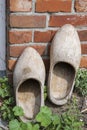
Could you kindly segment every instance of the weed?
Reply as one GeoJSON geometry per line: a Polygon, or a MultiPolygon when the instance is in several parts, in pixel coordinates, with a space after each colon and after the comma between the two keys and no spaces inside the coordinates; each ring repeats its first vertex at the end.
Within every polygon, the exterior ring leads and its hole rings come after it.
{"type": "MultiPolygon", "coordinates": [[[[60,115],[56,114],[53,114],[50,108],[46,106],[41,107],[40,111],[36,116],[35,120],[34,121],[25,123],[19,120],[18,116],[23,116],[24,113],[22,108],[17,106],[14,106],[15,104],[14,98],[12,94],[11,87],[8,83],[8,79],[6,78],[1,79],[0,77],[0,96],[3,100],[2,101],[2,106],[0,107],[1,117],[5,120],[9,122],[9,130],[82,130],[83,122],[81,121],[80,120],[81,115],[77,106],[77,103],[75,99],[72,100],[72,103],[69,104],[69,109],[65,112],[60,115]]],[[[45,96],[45,100],[47,96],[46,88],[44,94],[45,96]]]]}
{"type": "Polygon", "coordinates": [[[2,105],[0,107],[1,115],[2,119],[9,121],[9,120],[14,119],[14,117],[12,109],[15,103],[15,102],[12,92],[12,87],[9,85],[8,80],[5,76],[4,78],[0,78],[0,97],[2,100],[2,105]]]}
{"type": "Polygon", "coordinates": [[[87,69],[79,69],[77,73],[75,84],[75,88],[78,93],[83,96],[87,96],[87,69]]]}

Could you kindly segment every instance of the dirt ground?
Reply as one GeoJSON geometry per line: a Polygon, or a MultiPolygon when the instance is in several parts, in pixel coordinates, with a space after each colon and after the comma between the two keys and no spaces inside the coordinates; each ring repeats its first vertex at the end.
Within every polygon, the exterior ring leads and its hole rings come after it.
{"type": "MultiPolygon", "coordinates": [[[[69,106],[70,105],[66,104],[62,106],[58,106],[51,103],[48,99],[48,97],[45,104],[46,105],[51,108],[51,111],[52,109],[53,113],[57,113],[60,114],[66,111],[67,111],[67,110],[69,106]]],[[[84,103],[84,98],[80,96],[75,93],[73,93],[72,98],[74,96],[76,98],[79,110],[81,111],[84,103]]],[[[84,121],[84,125],[83,130],[87,130],[87,112],[86,112],[82,114],[82,120],[84,121]]]]}

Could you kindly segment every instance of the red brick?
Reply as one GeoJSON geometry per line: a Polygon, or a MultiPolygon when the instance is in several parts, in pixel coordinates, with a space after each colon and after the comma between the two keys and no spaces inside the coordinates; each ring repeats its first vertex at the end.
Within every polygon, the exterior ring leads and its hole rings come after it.
{"type": "Polygon", "coordinates": [[[36,12],[61,12],[59,11],[66,12],[71,12],[72,0],[37,0],[36,3],[36,12]]]}
{"type": "Polygon", "coordinates": [[[16,60],[8,60],[8,69],[12,71],[13,70],[16,63],[16,60]]]}
{"type": "MultiPolygon", "coordinates": [[[[20,56],[23,51],[26,47],[29,47],[27,46],[10,46],[10,51],[9,49],[10,53],[11,58],[12,57],[16,57],[20,56]]],[[[46,47],[45,45],[31,45],[33,46],[29,45],[38,51],[40,55],[45,55],[46,47]]]]}
{"type": "Polygon", "coordinates": [[[87,68],[87,56],[83,56],[81,59],[80,67],[83,68],[87,68]]]}
{"type": "Polygon", "coordinates": [[[56,31],[49,30],[51,31],[40,32],[42,31],[35,31],[34,34],[34,41],[37,42],[51,42],[52,39],[56,31]]]}
{"type": "MultiPolygon", "coordinates": [[[[87,44],[81,44],[82,55],[83,54],[87,54],[87,44]]],[[[48,51],[47,54],[49,57],[50,53],[50,49],[51,45],[49,45],[47,51],[48,51]]]]}
{"type": "Polygon", "coordinates": [[[30,0],[10,0],[10,11],[15,11],[13,12],[22,11],[29,11],[27,12],[31,11],[32,5],[32,1],[30,0]]]}
{"type": "MultiPolygon", "coordinates": [[[[13,71],[16,63],[18,61],[16,60],[11,59],[9,60],[8,61],[8,69],[11,71],[13,71]]],[[[46,71],[48,71],[49,70],[50,62],[49,58],[43,58],[43,61],[45,65],[46,71]]]]}
{"type": "Polygon", "coordinates": [[[78,31],[79,37],[81,41],[87,41],[87,30],[80,30],[82,31],[78,31]]]}
{"type": "Polygon", "coordinates": [[[82,54],[87,54],[87,44],[83,44],[81,45],[82,49],[82,54]]]}
{"type": "MultiPolygon", "coordinates": [[[[34,42],[44,42],[42,43],[47,42],[52,42],[52,40],[57,30],[49,30],[47,31],[43,31],[45,32],[39,31],[35,31],[34,34],[34,42]]],[[[87,30],[79,30],[78,33],[80,40],[81,41],[87,41],[87,30]]]]}
{"type": "MultiPolygon", "coordinates": [[[[16,63],[18,61],[16,60],[9,60],[8,63],[8,69],[11,71],[13,71],[16,63]]],[[[87,68],[87,56],[82,56],[80,64],[80,67],[85,68],[87,68]]],[[[43,58],[43,59],[47,73],[49,71],[50,63],[50,59],[48,57],[47,59],[43,58]]]]}
{"type": "MultiPolygon", "coordinates": [[[[9,82],[12,86],[13,76],[12,72],[13,72],[15,65],[17,61],[18,60],[9,60],[8,63],[9,61],[8,67],[10,71],[13,71],[9,73],[7,73],[9,81],[9,82]]],[[[87,56],[82,56],[80,64],[81,69],[82,68],[87,68],[87,56]]],[[[43,59],[45,66],[47,75],[48,74],[50,65],[50,59],[49,58],[47,59],[43,58],[43,59]]],[[[48,76],[49,75],[45,76],[48,77],[48,76]]],[[[48,81],[48,78],[47,79],[48,81]]]]}
{"type": "MultiPolygon", "coordinates": [[[[81,58],[80,67],[83,68],[87,68],[87,56],[82,56],[81,58]]],[[[49,58],[47,59],[43,59],[46,69],[47,72],[49,72],[50,63],[50,59],[49,58]]]]}
{"type": "Polygon", "coordinates": [[[44,15],[39,16],[35,15],[36,16],[32,15],[17,15],[14,14],[10,15],[10,26],[13,27],[19,27],[17,28],[25,27],[26,28],[31,27],[29,28],[35,27],[39,28],[42,27],[42,28],[46,26],[46,16],[44,15]]]}
{"type": "Polygon", "coordinates": [[[71,24],[75,26],[87,26],[87,15],[86,14],[84,15],[57,15],[59,16],[53,15],[50,17],[49,26],[53,27],[62,26],[65,24],[71,24]]]}
{"type": "Polygon", "coordinates": [[[76,12],[87,12],[87,0],[76,0],[75,2],[75,6],[76,12]]]}
{"type": "Polygon", "coordinates": [[[19,44],[23,43],[27,43],[31,41],[32,41],[32,31],[20,31],[16,30],[18,31],[14,30],[10,30],[9,33],[9,43],[13,44],[17,44],[15,43],[19,44]]]}

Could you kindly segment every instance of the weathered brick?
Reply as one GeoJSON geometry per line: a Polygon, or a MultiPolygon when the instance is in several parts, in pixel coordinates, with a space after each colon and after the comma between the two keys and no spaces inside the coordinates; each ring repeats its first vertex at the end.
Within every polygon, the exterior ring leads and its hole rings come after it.
{"type": "Polygon", "coordinates": [[[62,12],[60,11],[65,12],[71,12],[72,0],[36,0],[36,12],[62,12]]]}
{"type": "Polygon", "coordinates": [[[45,31],[43,32],[39,31],[35,31],[34,34],[34,41],[37,42],[51,42],[52,39],[56,31],[48,30],[50,31],[45,31]]]}
{"type": "Polygon", "coordinates": [[[16,12],[19,11],[26,11],[30,12],[32,7],[32,1],[30,0],[10,0],[10,11],[16,12]]]}
{"type": "MultiPolygon", "coordinates": [[[[20,56],[23,51],[26,47],[27,47],[29,46],[10,46],[9,52],[10,50],[10,56],[12,57],[16,57],[20,56]]],[[[45,45],[33,45],[31,46],[30,44],[30,47],[32,47],[38,51],[40,55],[45,55],[46,47],[45,45]]]]}
{"type": "MultiPolygon", "coordinates": [[[[50,30],[46,31],[35,31],[34,34],[34,42],[44,42],[42,43],[47,42],[45,43],[49,42],[52,42],[52,40],[57,30],[50,30]]],[[[78,33],[80,40],[81,41],[87,41],[87,30],[79,30],[78,33]]]]}
{"type": "MultiPolygon", "coordinates": [[[[87,54],[87,44],[83,43],[85,44],[81,44],[81,50],[82,54],[87,54]]],[[[47,52],[48,57],[50,55],[50,51],[51,43],[48,47],[47,52]]]]}
{"type": "Polygon", "coordinates": [[[82,52],[82,54],[87,54],[87,44],[81,44],[82,52]]]}
{"type": "Polygon", "coordinates": [[[81,59],[80,67],[85,68],[87,68],[87,56],[83,56],[81,59]]]}
{"type": "MultiPolygon", "coordinates": [[[[16,60],[11,59],[9,60],[8,61],[8,69],[11,71],[13,71],[16,63],[18,61],[16,60]]],[[[80,67],[85,68],[87,68],[87,56],[82,56],[81,58],[80,67]]],[[[43,58],[44,64],[45,64],[46,72],[49,72],[50,63],[50,59],[49,58],[45,59],[47,58],[43,58]]]]}
{"type": "MultiPolygon", "coordinates": [[[[8,59],[8,69],[11,71],[13,71],[15,67],[15,65],[17,61],[17,60],[10,59],[9,61],[8,59]]],[[[50,62],[49,58],[43,58],[43,62],[44,62],[47,73],[49,70],[49,68],[50,64],[49,66],[50,62]]]]}
{"type": "Polygon", "coordinates": [[[31,27],[29,28],[35,27],[39,28],[42,27],[42,28],[46,26],[46,16],[44,15],[39,16],[37,15],[19,15],[13,14],[11,15],[10,16],[10,27],[15,27],[19,28],[24,27],[26,28],[31,27]]]}
{"type": "Polygon", "coordinates": [[[75,2],[75,6],[76,12],[87,12],[87,0],[76,0],[75,2]]]}
{"type": "MultiPolygon", "coordinates": [[[[9,82],[12,86],[13,82],[13,71],[15,67],[15,65],[17,61],[18,60],[9,60],[9,64],[8,69],[9,67],[10,72],[7,73],[8,78],[9,80],[9,82]]],[[[45,63],[46,73],[46,80],[48,80],[48,75],[50,64],[50,59],[48,58],[49,59],[44,59],[43,57],[44,65],[45,63]]],[[[87,68],[87,56],[82,56],[80,64],[81,69],[82,68],[87,68]]]]}
{"type": "Polygon", "coordinates": [[[12,59],[8,60],[8,68],[11,72],[13,70],[16,63],[16,60],[10,60],[12,59]]]}
{"type": "Polygon", "coordinates": [[[81,41],[87,41],[87,30],[80,30],[79,32],[78,30],[79,37],[81,41]]]}
{"type": "Polygon", "coordinates": [[[13,44],[17,44],[15,43],[19,44],[23,43],[27,43],[31,41],[32,41],[32,31],[25,31],[21,30],[23,31],[15,30],[10,30],[9,33],[9,43],[13,44]]]}
{"type": "Polygon", "coordinates": [[[87,15],[86,14],[84,15],[56,15],[58,16],[54,15],[53,15],[50,17],[49,26],[53,27],[62,26],[65,24],[71,24],[75,26],[87,26],[87,15]]]}

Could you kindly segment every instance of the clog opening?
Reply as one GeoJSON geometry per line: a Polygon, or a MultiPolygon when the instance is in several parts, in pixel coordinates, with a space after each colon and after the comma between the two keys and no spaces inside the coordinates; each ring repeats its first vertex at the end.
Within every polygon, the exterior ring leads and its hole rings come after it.
{"type": "Polygon", "coordinates": [[[58,99],[59,99],[59,100],[64,98],[68,95],[71,90],[74,80],[75,76],[75,70],[73,66],[67,63],[63,62],[60,62],[56,64],[55,65],[53,69],[53,71],[51,83],[51,93],[53,98],[58,99]]]}
{"type": "Polygon", "coordinates": [[[25,81],[19,86],[18,93],[18,105],[22,107],[24,111],[24,118],[27,119],[33,119],[38,112],[40,111],[41,101],[41,91],[40,84],[37,80],[33,79],[29,79],[25,81]]]}

